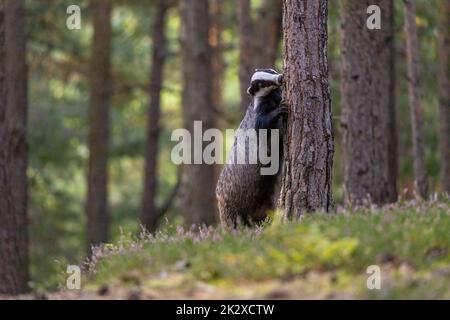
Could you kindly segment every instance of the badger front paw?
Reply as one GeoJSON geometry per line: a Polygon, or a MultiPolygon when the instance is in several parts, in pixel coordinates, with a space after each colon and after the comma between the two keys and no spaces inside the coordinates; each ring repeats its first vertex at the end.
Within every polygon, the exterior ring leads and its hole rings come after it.
{"type": "Polygon", "coordinates": [[[283,104],[280,104],[280,107],[278,109],[278,113],[281,115],[287,115],[288,113],[288,109],[287,105],[283,104]]]}

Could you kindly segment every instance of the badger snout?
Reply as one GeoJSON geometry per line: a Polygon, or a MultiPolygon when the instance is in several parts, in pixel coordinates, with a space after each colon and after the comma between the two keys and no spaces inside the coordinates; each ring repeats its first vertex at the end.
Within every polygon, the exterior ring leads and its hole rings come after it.
{"type": "Polygon", "coordinates": [[[282,73],[281,75],[280,73],[277,80],[279,86],[280,84],[280,87],[283,83],[283,79],[284,80],[282,73]]]}

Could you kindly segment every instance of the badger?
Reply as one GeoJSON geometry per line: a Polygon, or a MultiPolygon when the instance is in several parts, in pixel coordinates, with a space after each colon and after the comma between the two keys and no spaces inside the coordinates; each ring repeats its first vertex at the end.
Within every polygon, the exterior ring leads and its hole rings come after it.
{"type": "Polygon", "coordinates": [[[245,154],[247,161],[250,157],[250,150],[254,150],[248,144],[256,142],[249,140],[243,146],[238,143],[240,136],[249,129],[256,129],[257,141],[256,149],[260,147],[259,138],[270,139],[270,129],[279,129],[279,149],[280,169],[282,161],[282,133],[287,109],[282,102],[282,88],[283,76],[272,69],[256,69],[251,78],[251,83],[246,92],[251,96],[252,100],[240,125],[228,159],[219,177],[216,189],[220,220],[223,227],[227,229],[234,229],[241,223],[246,226],[250,226],[260,223],[266,219],[268,211],[275,208],[279,192],[281,169],[278,170],[276,174],[268,175],[261,174],[261,168],[265,166],[259,160],[255,163],[236,163],[235,158],[236,154],[240,152],[245,154]],[[268,134],[263,138],[259,135],[260,129],[267,129],[268,134]]]}

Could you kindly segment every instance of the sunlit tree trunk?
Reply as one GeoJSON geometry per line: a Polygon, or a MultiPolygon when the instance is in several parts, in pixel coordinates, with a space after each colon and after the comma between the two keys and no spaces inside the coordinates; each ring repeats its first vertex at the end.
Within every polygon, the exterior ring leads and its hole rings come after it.
{"type": "MultiPolygon", "coordinates": [[[[215,127],[214,112],[212,101],[211,64],[211,48],[208,41],[209,29],[209,19],[208,0],[200,0],[194,1],[180,0],[181,23],[182,60],[183,82],[183,117],[185,128],[193,135],[194,121],[201,121],[203,131],[215,127]]],[[[181,185],[182,191],[182,207],[186,224],[212,224],[216,221],[215,178],[215,165],[201,164],[187,164],[183,166],[183,173],[181,185]]],[[[190,152],[193,158],[194,152],[190,152]]]]}
{"type": "Polygon", "coordinates": [[[405,22],[405,30],[407,49],[408,71],[408,84],[412,131],[414,165],[415,185],[419,195],[423,198],[426,198],[428,194],[428,186],[425,156],[425,140],[423,125],[423,113],[421,100],[420,67],[420,61],[418,37],[417,28],[415,20],[415,0],[404,0],[405,22]]]}
{"type": "Polygon", "coordinates": [[[89,133],[88,139],[89,151],[88,176],[88,189],[86,209],[87,213],[87,232],[88,254],[90,254],[91,246],[106,242],[108,237],[108,229],[109,217],[107,201],[107,190],[108,180],[107,167],[109,147],[109,113],[111,94],[112,89],[111,82],[110,60],[111,42],[111,4],[109,0],[98,0],[92,1],[93,13],[93,24],[94,34],[92,40],[92,46],[90,66],[90,86],[89,133]]]}
{"type": "Polygon", "coordinates": [[[284,66],[285,86],[283,92],[284,99],[289,109],[284,158],[284,169],[280,202],[289,218],[298,218],[305,213],[320,210],[329,211],[332,205],[332,189],[333,135],[330,90],[328,78],[327,47],[327,1],[285,0],[283,8],[284,57],[284,66]]]}
{"type": "Polygon", "coordinates": [[[27,119],[27,72],[26,61],[25,16],[24,4],[22,0],[10,0],[0,3],[0,293],[11,294],[25,293],[28,289],[28,257],[27,216],[27,131],[26,127],[27,119]]]}
{"type": "Polygon", "coordinates": [[[440,142],[441,172],[442,190],[450,194],[450,84],[449,80],[450,76],[450,61],[449,57],[450,51],[450,0],[440,0],[438,7],[438,81],[439,103],[440,134],[439,138],[440,142]]]}
{"type": "Polygon", "coordinates": [[[396,152],[395,108],[394,87],[395,80],[394,75],[393,4],[392,0],[365,1],[359,0],[342,0],[341,5],[341,102],[342,109],[341,126],[343,137],[344,179],[346,202],[351,205],[361,205],[368,202],[379,204],[395,202],[397,197],[396,184],[397,167],[396,152]],[[369,30],[366,25],[367,15],[367,9],[372,3],[379,6],[381,10],[381,29],[369,30]]]}
{"type": "Polygon", "coordinates": [[[165,64],[167,53],[165,30],[166,19],[168,10],[167,1],[161,0],[155,1],[155,8],[154,21],[152,35],[153,47],[152,64],[150,78],[150,86],[149,90],[150,102],[147,121],[147,132],[145,158],[145,174],[144,189],[142,203],[141,222],[146,229],[151,232],[156,230],[160,218],[158,209],[155,202],[157,186],[157,170],[160,128],[160,102],[163,79],[163,69],[165,64]]]}

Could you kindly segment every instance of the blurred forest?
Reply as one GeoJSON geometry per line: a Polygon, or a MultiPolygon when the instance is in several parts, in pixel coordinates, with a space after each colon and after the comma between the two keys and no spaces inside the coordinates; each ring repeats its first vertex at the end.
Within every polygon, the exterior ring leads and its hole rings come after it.
{"type": "MultiPolygon", "coordinates": [[[[93,8],[90,1],[76,1],[81,8],[81,30],[69,30],[66,26],[66,9],[75,1],[63,0],[34,1],[25,0],[28,77],[28,167],[29,201],[28,205],[30,270],[33,288],[52,288],[58,283],[57,275],[69,264],[77,263],[85,257],[88,244],[86,232],[86,215],[87,175],[89,156],[88,140],[89,134],[90,76],[103,68],[91,61],[91,43],[93,35],[93,8]]],[[[111,32],[110,71],[111,89],[109,116],[109,151],[107,161],[108,185],[108,201],[110,220],[108,242],[113,242],[128,232],[139,233],[145,167],[146,131],[150,100],[149,95],[149,83],[154,45],[153,27],[161,12],[156,1],[111,1],[111,32]]],[[[172,131],[183,126],[182,100],[183,84],[182,46],[180,42],[181,9],[175,2],[167,4],[165,60],[162,71],[159,147],[157,167],[156,207],[168,207],[163,219],[181,224],[183,207],[179,196],[171,197],[179,181],[178,169],[169,158],[173,144],[170,137],[172,131]],[[174,200],[167,206],[167,199],[174,200]]],[[[214,91],[220,95],[211,97],[218,109],[216,121],[221,128],[236,128],[243,117],[243,108],[248,102],[241,103],[240,62],[244,43],[240,42],[242,4],[235,0],[225,1],[210,0],[210,25],[219,25],[220,37],[210,31],[209,40],[211,46],[216,46],[214,59],[222,76],[214,91]]],[[[438,61],[437,22],[438,4],[447,0],[417,0],[415,20],[419,37],[423,119],[425,158],[430,193],[443,191],[440,178],[438,91],[436,76],[439,70],[438,61]]],[[[413,197],[414,189],[413,147],[409,111],[406,48],[403,1],[394,1],[395,63],[395,99],[398,148],[398,171],[397,190],[401,197],[413,197]]],[[[333,175],[334,202],[337,207],[344,204],[340,90],[341,29],[339,1],[328,1],[328,57],[335,140],[333,175]]],[[[247,41],[270,43],[271,39],[258,24],[274,11],[266,6],[281,5],[278,0],[251,0],[248,7],[254,24],[253,33],[248,33],[247,41]]],[[[276,62],[274,68],[282,73],[281,9],[274,21],[278,21],[280,30],[276,42],[276,62]]]]}

